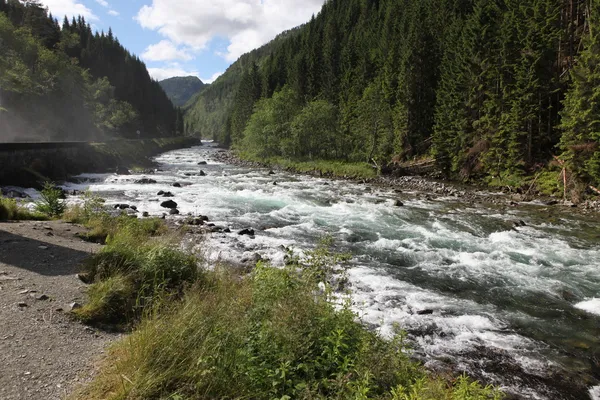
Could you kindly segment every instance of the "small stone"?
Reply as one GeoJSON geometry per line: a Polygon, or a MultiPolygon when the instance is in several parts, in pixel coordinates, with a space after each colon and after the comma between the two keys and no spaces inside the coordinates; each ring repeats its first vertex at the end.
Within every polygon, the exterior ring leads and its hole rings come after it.
{"type": "Polygon", "coordinates": [[[29,305],[25,302],[21,302],[17,303],[18,307],[23,308],[29,307],[27,306],[29,305]]]}
{"type": "Polygon", "coordinates": [[[46,250],[50,247],[47,246],[39,246],[39,249],[46,250]]]}
{"type": "Polygon", "coordinates": [[[243,235],[254,236],[255,234],[255,233],[254,229],[250,228],[246,228],[239,231],[238,230],[238,235],[243,235]]]}
{"type": "Polygon", "coordinates": [[[275,175],[275,172],[272,170],[270,170],[268,174],[271,175],[275,175]]]}
{"type": "Polygon", "coordinates": [[[404,206],[404,203],[402,201],[398,200],[397,199],[394,203],[395,208],[396,207],[400,207],[404,206]]]}
{"type": "Polygon", "coordinates": [[[433,314],[434,311],[430,309],[424,309],[426,310],[421,310],[417,311],[417,314],[420,315],[429,315],[433,314]]]}
{"type": "Polygon", "coordinates": [[[173,183],[172,186],[174,187],[181,188],[181,184],[179,183],[173,183]]]}
{"type": "Polygon", "coordinates": [[[23,290],[18,293],[20,294],[26,294],[30,292],[30,290],[26,289],[27,290],[23,290]]]}
{"type": "Polygon", "coordinates": [[[201,161],[196,165],[207,165],[207,161],[201,161]]]}
{"type": "Polygon", "coordinates": [[[73,311],[77,309],[79,309],[83,306],[80,303],[74,302],[69,305],[71,311],[73,311]]]}
{"type": "Polygon", "coordinates": [[[198,175],[201,176],[206,176],[206,173],[202,170],[201,170],[198,175]]]}
{"type": "Polygon", "coordinates": [[[162,190],[161,190],[156,194],[159,196],[165,195],[163,194],[166,193],[162,190]]]}
{"type": "Polygon", "coordinates": [[[175,201],[171,200],[168,200],[161,203],[161,207],[166,208],[172,209],[176,209],[178,205],[175,201]]]}
{"type": "Polygon", "coordinates": [[[142,216],[145,217],[149,217],[149,213],[145,211],[146,212],[143,212],[142,216]]]}
{"type": "Polygon", "coordinates": [[[47,236],[51,237],[55,235],[51,232],[47,232],[46,235],[47,236]]]}

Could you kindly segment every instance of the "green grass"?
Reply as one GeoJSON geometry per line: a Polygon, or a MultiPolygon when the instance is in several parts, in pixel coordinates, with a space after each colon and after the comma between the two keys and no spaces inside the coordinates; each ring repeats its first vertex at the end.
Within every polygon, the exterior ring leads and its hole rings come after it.
{"type": "Polygon", "coordinates": [[[18,204],[16,200],[2,197],[0,197],[0,221],[21,220],[47,220],[48,218],[44,215],[40,213],[36,212],[32,212],[26,208],[18,204]]]}
{"type": "Polygon", "coordinates": [[[303,173],[317,173],[324,176],[333,177],[361,179],[367,179],[377,177],[377,170],[371,165],[367,163],[353,163],[340,161],[328,160],[296,161],[280,157],[276,157],[265,159],[260,159],[245,153],[239,153],[239,157],[245,160],[263,163],[275,167],[286,169],[290,169],[296,172],[303,173]]]}
{"type": "MultiPolygon", "coordinates": [[[[239,277],[223,267],[203,272],[180,300],[171,299],[147,314],[135,331],[112,347],[96,379],[72,397],[82,399],[311,399],[481,400],[502,398],[502,394],[490,387],[484,387],[464,377],[451,381],[433,377],[411,359],[403,334],[399,333],[393,340],[385,340],[359,323],[347,300],[339,307],[333,303],[331,290],[320,291],[318,284],[322,279],[328,280],[335,268],[327,262],[344,261],[322,249],[283,268],[275,268],[260,263],[249,276],[239,277]]],[[[100,302],[108,298],[121,297],[126,291],[128,270],[120,269],[119,273],[110,274],[110,284],[98,288],[100,302]]]]}
{"type": "Polygon", "coordinates": [[[166,234],[167,228],[163,221],[158,219],[146,219],[140,220],[124,215],[117,217],[100,214],[88,219],[85,225],[92,228],[87,238],[104,238],[107,246],[87,260],[84,266],[84,274],[91,285],[88,292],[89,301],[81,308],[74,311],[75,316],[88,324],[113,324],[121,327],[132,326],[140,318],[147,308],[166,298],[181,296],[186,285],[195,282],[199,277],[196,259],[178,249],[176,241],[166,234]]]}

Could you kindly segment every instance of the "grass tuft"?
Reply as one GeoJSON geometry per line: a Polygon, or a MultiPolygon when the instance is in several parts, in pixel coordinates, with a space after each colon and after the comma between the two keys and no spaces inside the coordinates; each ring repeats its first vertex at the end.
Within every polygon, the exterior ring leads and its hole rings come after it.
{"type": "Polygon", "coordinates": [[[89,226],[95,226],[91,233],[100,232],[106,239],[106,246],[97,254],[91,257],[85,264],[85,273],[88,281],[92,283],[88,293],[90,300],[82,308],[75,310],[74,314],[88,324],[111,324],[124,325],[135,323],[144,312],[162,299],[174,296],[181,296],[186,285],[192,284],[199,278],[197,260],[177,248],[175,243],[165,236],[157,236],[167,231],[163,220],[153,219],[140,220],[126,216],[112,217],[104,214],[93,218],[88,221],[89,226]]]}
{"type": "Polygon", "coordinates": [[[18,204],[16,200],[8,198],[0,197],[0,221],[21,220],[47,220],[47,217],[44,215],[36,212],[32,212],[26,208],[18,204]]]}
{"type": "MultiPolygon", "coordinates": [[[[337,268],[324,264],[325,260],[335,262],[344,260],[326,253],[323,247],[281,269],[260,263],[250,275],[242,278],[220,268],[203,273],[203,279],[188,289],[181,301],[169,302],[145,316],[135,332],[112,347],[100,373],[94,381],[76,394],[77,398],[93,400],[98,399],[330,399],[469,400],[502,399],[502,394],[492,387],[485,387],[464,377],[451,382],[432,377],[419,365],[412,361],[402,333],[389,342],[361,325],[349,302],[333,303],[330,290],[319,290],[337,268]],[[322,274],[314,272],[324,267],[322,274]]],[[[114,288],[121,284],[121,275],[114,275],[114,288]]]]}

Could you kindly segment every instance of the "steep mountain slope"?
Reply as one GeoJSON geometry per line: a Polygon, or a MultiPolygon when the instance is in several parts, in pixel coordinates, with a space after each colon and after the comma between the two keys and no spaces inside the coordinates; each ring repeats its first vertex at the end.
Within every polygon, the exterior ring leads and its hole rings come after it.
{"type": "Polygon", "coordinates": [[[251,70],[254,65],[263,65],[267,57],[274,52],[277,47],[287,39],[299,35],[300,27],[281,33],[274,40],[258,49],[244,55],[229,67],[215,82],[204,88],[202,92],[193,97],[186,106],[185,119],[185,133],[198,135],[204,138],[216,139],[224,144],[228,144],[228,137],[225,133],[227,129],[228,119],[231,113],[233,100],[244,74],[251,70]]]}
{"type": "Polygon", "coordinates": [[[63,140],[86,140],[113,137],[165,137],[183,133],[183,119],[180,110],[175,108],[158,83],[151,78],[143,62],[124,48],[109,30],[107,34],[94,32],[83,17],[63,20],[62,26],[38,1],[0,0],[0,141],[63,140]]]}
{"type": "Polygon", "coordinates": [[[175,106],[182,107],[195,95],[203,89],[206,85],[198,77],[192,76],[185,77],[174,77],[160,81],[159,83],[169,98],[175,106]]]}
{"type": "Polygon", "coordinates": [[[243,56],[211,91],[206,91],[186,115],[187,128],[249,152],[254,158],[282,157],[299,160],[321,158],[368,162],[383,168],[424,157],[434,157],[439,171],[452,178],[483,181],[498,186],[528,186],[527,177],[540,177],[536,182],[547,191],[579,190],[588,183],[600,184],[600,150],[597,132],[594,67],[600,58],[598,9],[592,0],[539,0],[524,3],[516,0],[328,0],[315,18],[292,34],[266,45],[260,58],[256,51],[243,56]],[[558,165],[563,165],[568,179],[555,179],[561,171],[558,165]]]}

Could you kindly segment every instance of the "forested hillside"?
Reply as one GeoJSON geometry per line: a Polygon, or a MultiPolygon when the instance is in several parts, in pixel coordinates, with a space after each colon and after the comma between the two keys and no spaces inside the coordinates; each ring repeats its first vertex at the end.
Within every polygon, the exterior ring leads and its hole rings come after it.
{"type": "Polygon", "coordinates": [[[122,47],[112,33],[93,33],[90,26],[82,17],[69,21],[65,19],[61,25],[37,1],[0,0],[0,141],[61,140],[79,140],[102,139],[113,137],[139,137],[156,137],[171,136],[183,131],[183,120],[181,114],[172,104],[158,83],[150,77],[143,62],[122,47]]]}
{"type": "Polygon", "coordinates": [[[199,93],[206,85],[196,76],[188,76],[186,77],[174,77],[160,81],[159,83],[169,98],[175,106],[182,107],[195,95],[199,93]]]}
{"type": "Polygon", "coordinates": [[[299,34],[301,27],[281,33],[278,37],[268,44],[242,56],[233,64],[214,82],[203,90],[188,106],[185,113],[185,133],[200,135],[204,138],[214,138],[226,145],[230,144],[230,136],[228,132],[230,123],[234,97],[240,87],[240,81],[253,71],[253,76],[258,78],[257,65],[263,65],[269,57],[282,42],[299,34]]]}
{"type": "MultiPolygon", "coordinates": [[[[230,68],[220,81],[233,83],[219,92],[222,98],[233,99],[225,114],[207,130],[193,109],[186,117],[186,124],[204,135],[211,135],[224,143],[231,143],[253,157],[284,157],[294,159],[336,159],[368,162],[383,168],[411,160],[433,157],[439,170],[448,177],[466,180],[478,180],[500,185],[522,185],[526,177],[547,191],[562,191],[563,170],[565,166],[568,189],[580,190],[582,183],[600,183],[599,112],[596,96],[599,80],[597,66],[600,56],[598,37],[600,5],[596,0],[328,0],[320,13],[294,35],[269,44],[269,53],[261,58],[248,55],[230,68]]],[[[208,96],[199,96],[197,107],[208,100],[208,96]]]]}

